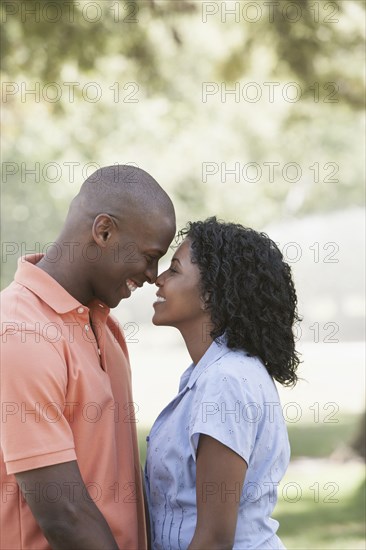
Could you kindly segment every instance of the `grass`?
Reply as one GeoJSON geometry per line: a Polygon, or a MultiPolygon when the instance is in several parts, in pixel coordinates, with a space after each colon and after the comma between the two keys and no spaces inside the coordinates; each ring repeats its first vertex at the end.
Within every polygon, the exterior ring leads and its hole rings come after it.
{"type": "Polygon", "coordinates": [[[325,461],[320,469],[316,467],[316,460],[307,465],[304,460],[302,472],[290,468],[292,483],[296,482],[301,491],[301,498],[297,501],[297,491],[288,492],[281,490],[288,482],[288,474],[279,488],[279,501],[272,516],[280,522],[280,528],[278,533],[286,547],[291,550],[360,550],[365,548],[365,489],[364,464],[351,462],[343,464],[325,461]]]}
{"type": "Polygon", "coordinates": [[[355,435],[358,428],[360,417],[357,415],[349,415],[341,417],[338,423],[310,423],[288,424],[288,430],[291,447],[291,455],[292,459],[305,456],[320,458],[330,456],[340,445],[344,446],[351,442],[355,435]]]}

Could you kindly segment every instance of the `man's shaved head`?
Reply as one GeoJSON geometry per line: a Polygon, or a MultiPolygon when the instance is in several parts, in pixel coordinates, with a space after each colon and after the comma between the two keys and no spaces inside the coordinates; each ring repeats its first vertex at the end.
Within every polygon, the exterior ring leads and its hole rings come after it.
{"type": "Polygon", "coordinates": [[[62,231],[54,245],[59,261],[53,262],[51,253],[40,260],[38,265],[56,279],[72,295],[85,305],[95,298],[103,302],[109,307],[116,307],[122,298],[128,298],[135,289],[142,286],[145,282],[152,283],[156,280],[159,260],[165,255],[174,236],[176,228],[174,207],[170,198],[153,177],[143,170],[134,166],[126,165],[114,165],[98,169],[83,183],[77,196],[73,199],[62,231]]]}
{"type": "Polygon", "coordinates": [[[73,225],[82,218],[92,219],[102,211],[121,220],[122,223],[128,222],[131,216],[140,217],[161,215],[175,217],[173,204],[170,198],[153,177],[143,170],[132,165],[114,165],[100,168],[85,180],[78,194],[71,204],[68,220],[73,225]]]}

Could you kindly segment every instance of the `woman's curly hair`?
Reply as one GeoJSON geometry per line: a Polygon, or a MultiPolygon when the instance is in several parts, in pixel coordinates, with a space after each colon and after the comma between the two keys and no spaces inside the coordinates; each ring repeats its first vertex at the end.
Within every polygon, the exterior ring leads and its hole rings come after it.
{"type": "Polygon", "coordinates": [[[201,275],[201,292],[211,316],[213,327],[211,337],[215,339],[225,333],[228,347],[234,349],[242,349],[260,358],[273,378],[283,385],[295,385],[297,381],[296,370],[300,361],[295,348],[294,323],[300,320],[297,314],[297,298],[290,268],[277,246],[267,235],[235,223],[224,223],[212,217],[204,221],[190,222],[179,233],[177,238],[188,238],[190,242],[192,262],[197,264],[201,275]]]}

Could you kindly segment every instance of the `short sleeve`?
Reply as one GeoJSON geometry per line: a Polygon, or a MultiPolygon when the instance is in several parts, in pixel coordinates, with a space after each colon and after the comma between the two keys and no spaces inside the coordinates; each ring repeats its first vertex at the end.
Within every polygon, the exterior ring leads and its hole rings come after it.
{"type": "Polygon", "coordinates": [[[240,456],[249,464],[251,454],[253,450],[258,428],[258,405],[249,392],[241,378],[230,372],[230,368],[220,368],[215,365],[204,372],[200,377],[196,384],[195,392],[189,428],[189,432],[192,456],[195,461],[200,433],[208,435],[228,447],[240,456]]]}
{"type": "Polygon", "coordinates": [[[69,461],[76,459],[73,435],[69,424],[64,414],[67,385],[67,365],[52,343],[45,341],[40,335],[21,332],[13,334],[5,334],[2,342],[1,365],[1,404],[2,408],[1,429],[1,445],[8,474],[24,471],[69,461]]]}

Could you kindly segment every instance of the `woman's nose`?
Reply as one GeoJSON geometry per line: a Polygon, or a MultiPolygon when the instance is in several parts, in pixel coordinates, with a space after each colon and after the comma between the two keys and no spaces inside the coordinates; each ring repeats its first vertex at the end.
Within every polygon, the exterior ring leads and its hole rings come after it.
{"type": "Polygon", "coordinates": [[[155,283],[157,287],[161,287],[163,283],[162,275],[164,274],[161,274],[156,278],[155,283]]]}

